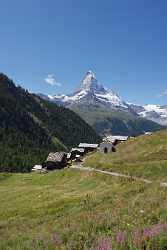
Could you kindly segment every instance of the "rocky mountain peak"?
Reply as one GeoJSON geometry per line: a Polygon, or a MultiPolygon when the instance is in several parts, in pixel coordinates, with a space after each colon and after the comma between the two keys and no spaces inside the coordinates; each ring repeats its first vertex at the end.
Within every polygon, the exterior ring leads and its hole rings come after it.
{"type": "Polygon", "coordinates": [[[85,74],[85,76],[83,80],[82,80],[79,88],[76,92],[82,91],[82,90],[94,92],[102,91],[105,92],[105,90],[103,86],[99,83],[96,77],[94,72],[90,70],[85,74]]]}
{"type": "Polygon", "coordinates": [[[114,92],[104,87],[97,79],[94,72],[90,70],[89,69],[82,80],[79,87],[73,94],[69,95],[60,95],[50,96],[46,97],[48,98],[52,101],[57,103],[58,104],[67,106],[77,104],[75,103],[88,104],[94,104],[100,106],[104,106],[107,108],[120,108],[127,109],[128,105],[123,101],[121,97],[120,97],[114,92]]]}
{"type": "Polygon", "coordinates": [[[125,102],[120,96],[111,89],[104,87],[97,79],[95,74],[92,70],[88,70],[83,79],[80,83],[79,88],[73,93],[69,95],[61,94],[63,95],[51,95],[47,96],[43,95],[39,95],[43,98],[55,103],[72,109],[74,107],[78,105],[85,107],[89,106],[90,107],[95,107],[100,109],[103,108],[107,112],[112,112],[112,111],[116,112],[125,111],[132,115],[132,116],[145,118],[163,125],[167,126],[167,106],[151,105],[147,105],[143,106],[137,105],[130,103],[125,102]]]}

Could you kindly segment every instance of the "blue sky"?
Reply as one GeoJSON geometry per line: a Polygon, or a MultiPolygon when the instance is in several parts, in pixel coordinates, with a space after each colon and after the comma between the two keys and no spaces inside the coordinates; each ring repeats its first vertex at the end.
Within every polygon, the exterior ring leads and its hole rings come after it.
{"type": "Polygon", "coordinates": [[[47,94],[70,93],[74,90],[82,79],[86,71],[90,69],[94,71],[97,77],[101,83],[117,92],[127,101],[139,104],[154,103],[167,104],[167,4],[167,0],[66,0],[0,0],[1,11],[0,20],[0,71],[6,74],[19,84],[33,92],[39,92],[47,94]],[[53,76],[58,84],[55,86],[51,86],[53,76]],[[50,84],[45,83],[47,79],[50,84]]]}

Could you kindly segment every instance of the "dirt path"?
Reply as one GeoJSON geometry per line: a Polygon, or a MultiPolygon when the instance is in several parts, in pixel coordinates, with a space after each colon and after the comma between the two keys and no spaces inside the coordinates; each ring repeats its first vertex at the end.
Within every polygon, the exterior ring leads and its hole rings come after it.
{"type": "MultiPolygon", "coordinates": [[[[147,179],[142,178],[128,175],[122,174],[120,173],[107,171],[93,168],[89,167],[84,167],[81,162],[81,164],[74,165],[69,168],[76,169],[78,169],[82,171],[93,171],[108,175],[109,175],[117,177],[121,177],[130,179],[142,182],[149,184],[154,183],[154,182],[147,179]]],[[[163,187],[167,187],[167,183],[165,182],[160,182],[160,186],[163,187]]]]}

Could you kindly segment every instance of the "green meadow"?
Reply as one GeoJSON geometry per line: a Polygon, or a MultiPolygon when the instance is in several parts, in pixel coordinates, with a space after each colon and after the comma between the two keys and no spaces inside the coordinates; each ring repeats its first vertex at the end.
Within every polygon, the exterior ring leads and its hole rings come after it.
{"type": "Polygon", "coordinates": [[[141,182],[122,178],[109,176],[98,173],[73,169],[66,169],[45,174],[32,173],[24,174],[0,174],[0,249],[5,250],[51,249],[86,250],[90,249],[94,250],[127,249],[167,249],[167,188],[152,184],[145,184],[141,182]]]}

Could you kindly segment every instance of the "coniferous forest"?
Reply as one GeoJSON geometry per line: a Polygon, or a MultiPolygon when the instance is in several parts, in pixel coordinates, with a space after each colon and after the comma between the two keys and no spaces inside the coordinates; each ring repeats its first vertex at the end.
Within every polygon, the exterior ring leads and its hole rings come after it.
{"type": "Polygon", "coordinates": [[[94,130],[77,115],[74,112],[44,100],[37,96],[32,94],[20,87],[15,85],[6,75],[0,73],[0,171],[23,172],[29,172],[34,164],[38,164],[44,161],[50,151],[55,151],[59,150],[68,151],[72,146],[76,146],[81,142],[95,143],[100,141],[100,137],[96,134],[94,130]]]}

